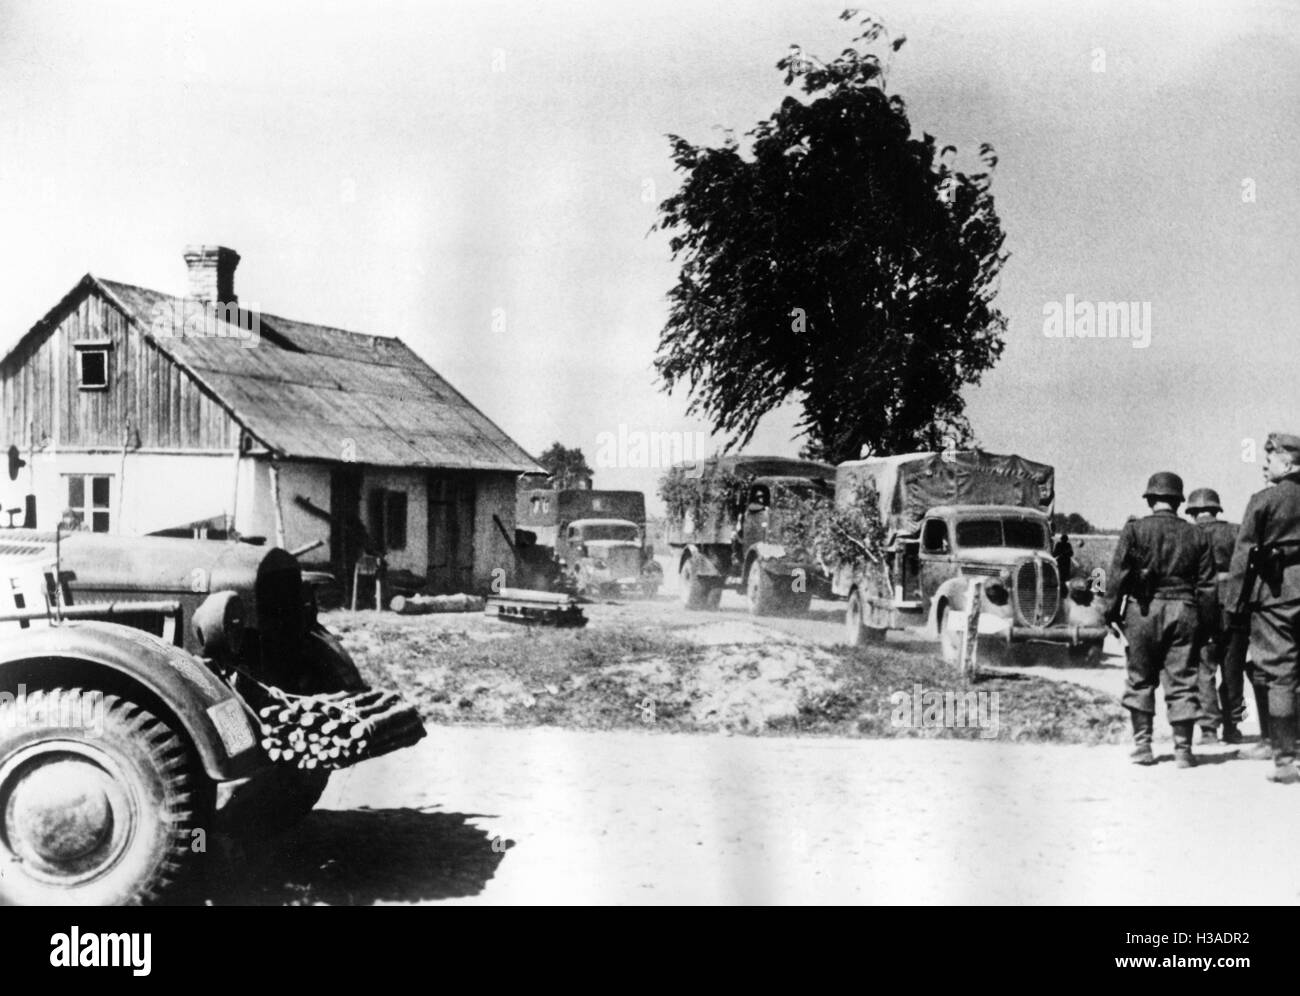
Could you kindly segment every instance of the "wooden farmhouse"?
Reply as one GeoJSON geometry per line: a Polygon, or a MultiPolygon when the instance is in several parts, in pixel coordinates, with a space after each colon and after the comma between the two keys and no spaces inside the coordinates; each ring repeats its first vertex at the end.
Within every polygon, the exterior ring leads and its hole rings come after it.
{"type": "Polygon", "coordinates": [[[240,309],[232,278],[240,256],[225,247],[197,246],[186,250],[190,293],[181,297],[86,275],[0,361],[0,448],[9,452],[8,473],[0,474],[0,523],[51,529],[62,520],[76,528],[113,533],[262,537],[266,543],[304,552],[301,561],[349,579],[358,555],[379,550],[390,568],[425,576],[437,591],[481,591],[512,572],[512,553],[504,537],[513,536],[517,477],[542,469],[503,431],[400,341],[240,309]]]}

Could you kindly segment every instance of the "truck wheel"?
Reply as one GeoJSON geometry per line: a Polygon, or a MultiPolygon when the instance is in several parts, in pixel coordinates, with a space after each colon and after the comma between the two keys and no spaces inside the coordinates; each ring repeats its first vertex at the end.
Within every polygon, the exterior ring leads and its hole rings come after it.
{"type": "Polygon", "coordinates": [[[950,627],[952,616],[950,608],[946,604],[941,606],[936,617],[936,625],[940,646],[942,660],[947,664],[957,665],[960,661],[961,645],[963,634],[950,627]]]}
{"type": "Polygon", "coordinates": [[[756,562],[750,568],[747,580],[747,592],[750,614],[757,616],[770,615],[776,609],[778,596],[773,578],[762,569],[761,564],[756,562]]]}
{"type": "Polygon", "coordinates": [[[709,610],[717,610],[720,606],[721,599],[724,589],[724,583],[720,580],[715,583],[710,583],[704,606],[709,610]]]}
{"type": "Polygon", "coordinates": [[[1102,643],[1096,642],[1067,646],[1067,656],[1071,666],[1080,667],[1099,667],[1104,656],[1102,643]]]}
{"type": "Polygon", "coordinates": [[[211,789],[188,743],[167,722],[130,700],[86,688],[40,688],[14,700],[0,701],[0,903],[23,905],[133,905],[158,901],[182,885],[194,859],[193,844],[210,811],[211,789]]]}
{"type": "Polygon", "coordinates": [[[801,616],[807,615],[810,610],[812,597],[810,592],[792,592],[788,592],[784,600],[785,609],[790,615],[801,616]]]}
{"type": "Polygon", "coordinates": [[[313,682],[312,692],[357,691],[365,689],[365,683],[350,655],[336,636],[324,628],[319,626],[306,634],[303,642],[304,654],[313,682]]]}
{"type": "Polygon", "coordinates": [[[332,772],[326,768],[301,769],[288,765],[274,764],[270,772],[243,790],[238,797],[238,818],[232,822],[231,834],[243,840],[257,840],[276,836],[296,826],[311,812],[326,790],[332,772]]]}
{"type": "Polygon", "coordinates": [[[887,630],[866,625],[867,613],[864,599],[860,590],[854,588],[849,597],[845,618],[845,640],[849,646],[856,647],[871,643],[883,643],[886,639],[887,630]]]}
{"type": "Polygon", "coordinates": [[[679,581],[682,603],[687,610],[701,610],[717,608],[721,592],[721,588],[711,583],[710,579],[699,577],[693,558],[686,558],[680,567],[679,581]]]}

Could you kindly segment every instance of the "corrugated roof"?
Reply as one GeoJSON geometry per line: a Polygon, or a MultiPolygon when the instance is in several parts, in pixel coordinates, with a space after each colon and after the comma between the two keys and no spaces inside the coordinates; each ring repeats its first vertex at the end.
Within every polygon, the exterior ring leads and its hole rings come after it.
{"type": "Polygon", "coordinates": [[[525,451],[399,339],[368,335],[261,314],[256,345],[233,341],[248,332],[221,324],[226,336],[183,337],[153,334],[156,317],[180,314],[186,299],[135,286],[102,279],[97,281],[179,365],[196,378],[251,434],[282,456],[336,461],[344,458],[350,439],[356,462],[371,465],[535,472],[541,469],[525,451]]]}

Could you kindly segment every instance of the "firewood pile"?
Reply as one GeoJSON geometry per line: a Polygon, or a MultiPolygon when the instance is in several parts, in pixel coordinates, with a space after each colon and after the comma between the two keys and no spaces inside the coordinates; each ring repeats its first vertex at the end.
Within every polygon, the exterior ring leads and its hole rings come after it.
{"type": "Polygon", "coordinates": [[[262,747],[273,762],[308,769],[320,767],[338,769],[412,745],[424,737],[426,732],[417,710],[396,692],[372,690],[304,695],[293,695],[269,688],[273,701],[257,712],[262,729],[262,747]]]}

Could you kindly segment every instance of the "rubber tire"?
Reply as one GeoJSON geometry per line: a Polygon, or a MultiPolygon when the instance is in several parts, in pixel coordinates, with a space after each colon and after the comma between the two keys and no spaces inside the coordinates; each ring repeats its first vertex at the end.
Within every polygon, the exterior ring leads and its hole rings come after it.
{"type": "Polygon", "coordinates": [[[188,881],[196,863],[194,831],[204,830],[211,812],[213,789],[187,740],[164,719],[122,696],[76,687],[28,688],[24,716],[18,713],[19,701],[0,701],[0,904],[113,906],[153,904],[180,890],[188,881]],[[63,754],[63,763],[77,762],[107,778],[120,794],[110,802],[113,830],[124,827],[114,855],[105,855],[106,864],[79,882],[51,864],[44,877],[28,871],[31,861],[19,860],[10,848],[20,821],[9,824],[12,791],[21,785],[23,772],[44,755],[48,759],[63,754]],[[87,731],[83,723],[61,724],[61,718],[85,716],[102,694],[102,731],[87,731]],[[33,719],[33,711],[50,703],[56,714],[33,719]]]}
{"type": "Polygon", "coordinates": [[[750,615],[763,616],[771,615],[778,608],[779,594],[772,577],[763,570],[761,564],[756,562],[750,567],[746,581],[746,590],[750,615]]]}
{"type": "Polygon", "coordinates": [[[950,607],[945,604],[938,611],[936,617],[936,625],[939,641],[941,658],[945,664],[956,666],[960,664],[961,646],[961,634],[947,629],[946,624],[950,607]]]}
{"type": "Polygon", "coordinates": [[[242,840],[258,840],[278,836],[298,825],[314,808],[326,790],[332,771],[326,768],[300,769],[290,765],[275,764],[265,778],[269,779],[268,784],[259,786],[256,802],[241,808],[239,822],[231,831],[232,835],[242,840]]]}
{"type": "Polygon", "coordinates": [[[792,592],[786,594],[783,607],[786,613],[793,616],[805,616],[810,612],[812,596],[811,592],[792,592]]]}
{"type": "Polygon", "coordinates": [[[859,647],[869,644],[878,644],[886,642],[887,629],[872,627],[865,624],[866,611],[860,589],[854,589],[850,594],[845,616],[845,640],[850,647],[859,647]]]}
{"type": "Polygon", "coordinates": [[[683,607],[689,610],[703,610],[716,609],[720,598],[721,589],[710,582],[709,578],[702,578],[697,575],[693,558],[687,558],[682,563],[679,573],[679,588],[683,607]]]}
{"type": "Polygon", "coordinates": [[[354,661],[336,636],[323,627],[318,626],[307,633],[304,642],[304,655],[313,678],[313,692],[351,691],[362,691],[367,687],[354,661]]]}
{"type": "Polygon", "coordinates": [[[1102,662],[1104,655],[1102,642],[1094,642],[1071,646],[1067,646],[1067,659],[1070,665],[1076,667],[1098,667],[1102,662]]]}
{"type": "Polygon", "coordinates": [[[705,608],[711,611],[719,610],[722,595],[724,590],[724,584],[720,579],[714,583],[710,583],[708,591],[705,597],[705,608]]]}

